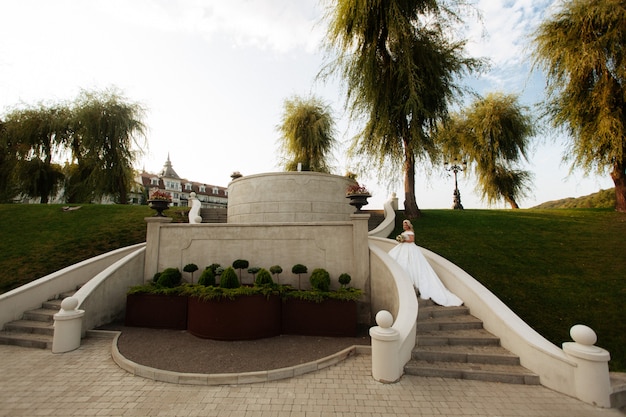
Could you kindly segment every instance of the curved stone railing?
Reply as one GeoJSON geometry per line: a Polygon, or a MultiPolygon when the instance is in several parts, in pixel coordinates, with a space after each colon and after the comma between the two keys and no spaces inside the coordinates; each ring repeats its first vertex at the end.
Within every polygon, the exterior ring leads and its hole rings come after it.
{"type": "Polygon", "coordinates": [[[603,407],[610,407],[610,391],[603,392],[590,399],[589,392],[596,391],[598,385],[606,386],[608,382],[608,359],[602,362],[606,356],[603,349],[585,345],[585,343],[573,343],[577,347],[569,350],[574,352],[583,350],[593,352],[592,356],[596,358],[590,366],[596,369],[595,377],[591,377],[589,371],[585,371],[580,359],[573,354],[569,354],[546,339],[528,325],[499,299],[479,282],[457,266],[444,258],[424,248],[420,248],[427,259],[446,287],[459,296],[470,309],[472,315],[482,320],[485,329],[500,338],[502,346],[519,357],[521,365],[539,375],[541,384],[554,390],[603,407]]]}
{"type": "Polygon", "coordinates": [[[146,244],[142,243],[109,252],[70,266],[0,295],[0,328],[11,321],[20,319],[25,311],[41,307],[42,302],[55,298],[62,293],[77,288],[109,266],[125,256],[146,244]]]}
{"type": "Polygon", "coordinates": [[[374,378],[382,382],[396,382],[402,375],[405,364],[410,360],[412,351],[416,342],[416,331],[418,308],[416,295],[409,278],[402,268],[387,253],[389,249],[396,242],[389,239],[369,237],[371,284],[371,292],[372,312],[384,310],[389,312],[394,319],[390,329],[395,334],[392,341],[375,328],[370,329],[370,334],[372,338],[372,366],[374,378]],[[385,349],[378,349],[380,345],[385,345],[385,349]],[[381,370],[380,374],[375,370],[381,370]]]}
{"type": "Polygon", "coordinates": [[[395,227],[395,222],[396,218],[395,211],[397,208],[397,199],[394,194],[389,200],[385,202],[383,206],[384,210],[384,215],[385,217],[382,223],[372,230],[367,233],[371,237],[376,237],[385,238],[389,236],[395,227]]]}
{"type": "Polygon", "coordinates": [[[144,244],[138,246],[135,251],[128,254],[123,258],[112,264],[92,278],[75,293],[72,297],[78,300],[78,308],[85,311],[82,326],[82,336],[87,331],[116,320],[122,317],[126,306],[126,293],[131,286],[144,284],[143,275],[146,248],[144,244]]]}

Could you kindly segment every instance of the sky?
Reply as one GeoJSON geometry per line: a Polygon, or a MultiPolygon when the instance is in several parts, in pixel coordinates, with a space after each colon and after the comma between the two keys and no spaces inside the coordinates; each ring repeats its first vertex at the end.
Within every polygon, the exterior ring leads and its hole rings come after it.
{"type": "MultiPolygon", "coordinates": [[[[345,148],[361,124],[350,122],[344,109],[344,92],[339,80],[321,82],[315,77],[328,59],[320,45],[325,35],[324,4],[316,0],[3,0],[0,4],[0,117],[15,107],[76,99],[81,90],[98,91],[114,88],[129,101],[144,106],[148,140],[135,168],[157,173],[169,157],[176,172],[185,179],[226,187],[233,171],[247,175],[280,171],[279,130],[286,98],[316,96],[331,107],[336,124],[338,145],[332,157],[333,174],[343,175],[354,166],[347,158],[345,148]]],[[[483,18],[469,17],[466,23],[469,56],[489,58],[491,65],[489,72],[461,81],[482,95],[492,92],[520,95],[520,103],[536,114],[536,104],[544,99],[545,81],[541,73],[531,72],[528,37],[559,0],[475,0],[475,6],[483,18]]],[[[542,133],[531,139],[532,151],[528,162],[521,167],[534,175],[532,195],[517,202],[524,209],[546,201],[581,196],[614,186],[609,176],[587,176],[562,161],[566,141],[563,135],[544,128],[542,133]]],[[[416,197],[420,209],[451,208],[454,179],[441,165],[416,173],[416,197]]],[[[393,185],[380,181],[373,170],[357,179],[374,193],[367,208],[380,208],[393,192],[403,200],[402,171],[393,185]]],[[[504,203],[489,206],[481,200],[472,175],[459,174],[458,183],[464,208],[508,208],[504,203]]]]}

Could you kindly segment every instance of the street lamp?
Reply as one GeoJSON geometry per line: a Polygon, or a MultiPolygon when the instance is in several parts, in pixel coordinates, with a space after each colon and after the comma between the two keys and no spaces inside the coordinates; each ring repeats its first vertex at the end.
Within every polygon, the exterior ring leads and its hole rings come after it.
{"type": "Polygon", "coordinates": [[[458,160],[455,158],[451,165],[448,161],[444,163],[444,169],[448,171],[453,171],[454,175],[455,188],[453,194],[453,209],[462,211],[463,207],[461,203],[461,199],[460,192],[458,188],[457,177],[458,172],[461,172],[467,169],[467,163],[464,161],[459,164],[458,160]]]}

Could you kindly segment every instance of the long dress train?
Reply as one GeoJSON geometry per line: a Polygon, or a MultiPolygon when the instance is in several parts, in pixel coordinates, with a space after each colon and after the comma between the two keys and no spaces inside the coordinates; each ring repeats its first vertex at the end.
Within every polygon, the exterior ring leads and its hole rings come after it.
{"type": "MultiPolygon", "coordinates": [[[[436,303],[443,306],[459,306],[463,304],[463,301],[445,287],[416,244],[412,242],[402,242],[389,251],[389,255],[398,262],[403,269],[407,272],[412,281],[415,288],[417,288],[422,299],[431,299],[436,303]]],[[[404,231],[403,235],[414,234],[410,231],[404,231]]]]}

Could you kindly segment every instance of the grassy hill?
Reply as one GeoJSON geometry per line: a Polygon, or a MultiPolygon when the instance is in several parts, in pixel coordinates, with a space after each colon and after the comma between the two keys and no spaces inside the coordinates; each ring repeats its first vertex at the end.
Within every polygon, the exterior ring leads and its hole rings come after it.
{"type": "Polygon", "coordinates": [[[604,190],[588,195],[575,198],[572,197],[564,199],[545,202],[532,208],[536,209],[569,208],[615,208],[616,201],[615,198],[615,188],[604,190]]]}
{"type": "MultiPolygon", "coordinates": [[[[623,301],[626,296],[626,259],[623,252],[623,240],[626,233],[626,215],[610,209],[568,209],[532,210],[424,210],[422,218],[414,222],[418,244],[438,253],[458,265],[481,282],[541,334],[559,346],[570,339],[569,330],[572,325],[582,323],[594,329],[598,335],[598,345],[611,351],[610,369],[614,371],[626,371],[626,334],[623,330],[626,317],[623,301]]],[[[87,205],[78,210],[66,212],[56,205],[0,205],[0,268],[0,291],[5,291],[66,266],[116,248],[145,241],[145,217],[154,213],[145,206],[87,205]]]]}

